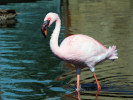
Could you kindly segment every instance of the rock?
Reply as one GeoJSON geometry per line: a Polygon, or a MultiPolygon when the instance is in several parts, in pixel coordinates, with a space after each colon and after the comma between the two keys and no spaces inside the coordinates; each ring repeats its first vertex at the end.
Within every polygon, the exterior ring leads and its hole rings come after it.
{"type": "Polygon", "coordinates": [[[0,21],[3,20],[14,19],[17,14],[15,10],[6,10],[2,9],[1,11],[0,9],[0,21]]]}
{"type": "Polygon", "coordinates": [[[4,28],[11,27],[15,26],[17,21],[15,18],[15,17],[17,14],[15,10],[6,10],[2,9],[1,11],[0,9],[0,28],[4,28]]]}

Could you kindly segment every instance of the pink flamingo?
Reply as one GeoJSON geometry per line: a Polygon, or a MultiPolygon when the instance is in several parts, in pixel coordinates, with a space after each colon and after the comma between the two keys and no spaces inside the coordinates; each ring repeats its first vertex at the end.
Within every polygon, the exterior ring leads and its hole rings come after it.
{"type": "Polygon", "coordinates": [[[54,22],[56,22],[55,28],[51,36],[50,42],[50,46],[51,50],[55,56],[67,62],[69,62],[75,65],[76,69],[77,79],[77,89],[75,90],[79,91],[80,87],[80,69],[86,66],[88,67],[93,74],[95,78],[97,85],[98,90],[102,89],[101,88],[101,87],[94,72],[95,70],[95,65],[108,59],[113,60],[117,59],[118,58],[117,53],[116,46],[109,47],[108,49],[103,45],[99,42],[92,38],[88,36],[80,34],[74,35],[72,35],[64,39],[60,45],[59,47],[58,43],[58,39],[60,31],[61,25],[61,21],[58,15],[55,13],[49,12],[44,19],[44,22],[41,29],[42,32],[46,39],[47,32],[47,28],[54,22]]]}

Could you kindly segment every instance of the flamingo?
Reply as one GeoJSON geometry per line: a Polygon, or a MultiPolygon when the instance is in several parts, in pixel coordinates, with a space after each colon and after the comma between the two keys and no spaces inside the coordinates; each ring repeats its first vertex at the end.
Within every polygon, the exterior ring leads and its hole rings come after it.
{"type": "Polygon", "coordinates": [[[64,39],[60,45],[59,47],[58,42],[58,40],[60,32],[61,25],[61,21],[58,15],[58,14],[51,12],[47,14],[44,19],[44,23],[42,25],[41,29],[42,33],[46,39],[47,33],[47,29],[53,22],[57,23],[55,25],[55,29],[54,29],[52,34],[51,36],[50,43],[50,47],[53,54],[58,58],[66,62],[68,62],[74,64],[76,69],[77,81],[77,89],[75,90],[79,91],[80,89],[80,72],[82,68],[87,67],[88,67],[93,74],[94,77],[96,81],[98,91],[99,90],[101,90],[101,87],[95,74],[95,66],[100,63],[108,59],[110,60],[114,60],[118,58],[118,54],[116,48],[116,46],[111,46],[107,49],[106,47],[96,40],[91,37],[90,37],[86,35],[78,34],[69,36],[64,39]]]}

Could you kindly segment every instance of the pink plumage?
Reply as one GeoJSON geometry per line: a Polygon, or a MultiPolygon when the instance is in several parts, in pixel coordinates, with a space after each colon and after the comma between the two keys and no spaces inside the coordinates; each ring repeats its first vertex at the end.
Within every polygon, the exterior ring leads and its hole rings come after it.
{"type": "Polygon", "coordinates": [[[43,25],[42,28],[43,29],[45,29],[41,31],[43,32],[48,28],[45,26],[49,26],[54,22],[56,22],[56,25],[54,30],[51,36],[50,43],[50,47],[55,56],[56,56],[61,59],[65,61],[69,62],[75,65],[77,72],[77,88],[79,91],[79,81],[80,69],[84,67],[87,67],[92,71],[97,83],[98,89],[102,89],[101,88],[96,77],[94,72],[95,70],[95,65],[108,59],[113,60],[117,59],[118,58],[117,53],[116,46],[109,47],[108,49],[103,45],[99,42],[92,38],[88,36],[80,34],[74,35],[72,35],[64,39],[60,45],[59,47],[58,43],[58,39],[60,31],[61,23],[60,19],[56,13],[48,13],[45,18],[44,21],[45,23],[46,21],[50,23],[47,23],[47,25],[43,25]]]}

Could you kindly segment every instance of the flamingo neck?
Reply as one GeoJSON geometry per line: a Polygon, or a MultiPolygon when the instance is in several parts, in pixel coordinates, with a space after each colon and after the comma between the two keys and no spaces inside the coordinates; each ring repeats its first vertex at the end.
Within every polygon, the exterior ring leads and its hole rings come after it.
{"type": "Polygon", "coordinates": [[[54,55],[60,58],[61,58],[61,52],[60,48],[58,44],[58,40],[61,26],[61,21],[59,17],[56,19],[56,23],[55,28],[53,31],[52,36],[51,34],[50,45],[51,50],[54,54],[54,55]]]}

